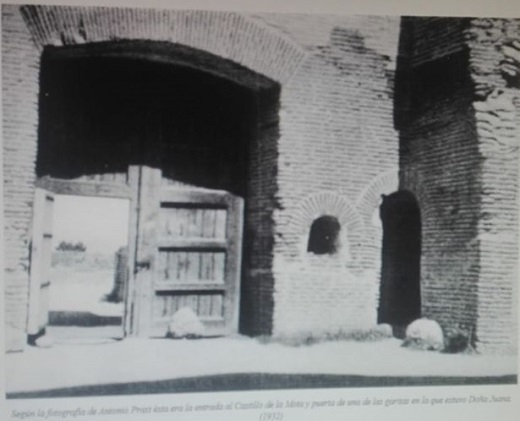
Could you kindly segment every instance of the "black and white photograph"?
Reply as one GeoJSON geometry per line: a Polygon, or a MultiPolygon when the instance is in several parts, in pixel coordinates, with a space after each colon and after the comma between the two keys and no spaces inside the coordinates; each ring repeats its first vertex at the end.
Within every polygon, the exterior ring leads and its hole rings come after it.
{"type": "Polygon", "coordinates": [[[5,337],[5,389],[7,401],[30,399],[307,389],[396,388],[517,384],[518,318],[520,87],[520,18],[260,12],[142,7],[23,4],[2,4],[3,210],[5,337]]]}

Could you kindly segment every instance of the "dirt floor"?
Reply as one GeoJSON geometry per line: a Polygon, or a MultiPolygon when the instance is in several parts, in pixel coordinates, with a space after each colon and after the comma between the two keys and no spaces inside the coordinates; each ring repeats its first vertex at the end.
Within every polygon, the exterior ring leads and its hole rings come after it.
{"type": "Polygon", "coordinates": [[[60,268],[54,272],[50,306],[53,321],[47,332],[55,340],[51,348],[28,347],[23,353],[6,354],[6,390],[10,398],[186,392],[203,391],[296,388],[400,386],[517,383],[516,356],[488,356],[461,354],[446,354],[402,348],[401,341],[393,338],[370,342],[343,341],[319,343],[305,346],[291,346],[273,342],[268,343],[242,336],[206,339],[122,339],[121,318],[123,305],[104,302],[102,297],[111,291],[113,283],[113,272],[109,270],[74,272],[67,268],[60,268]]]}
{"type": "Polygon", "coordinates": [[[6,389],[9,397],[66,396],[91,394],[158,393],[215,390],[272,389],[288,387],[329,387],[451,384],[516,383],[516,358],[512,356],[493,356],[444,354],[428,351],[416,351],[401,347],[398,339],[388,339],[372,343],[354,342],[332,342],[296,347],[273,343],[263,344],[251,338],[236,337],[193,340],[147,339],[129,339],[118,341],[61,343],[47,349],[31,347],[22,353],[7,354],[6,359],[6,389]]]}
{"type": "Polygon", "coordinates": [[[107,302],[103,300],[104,296],[112,290],[114,283],[114,269],[97,269],[79,270],[72,267],[65,267],[59,266],[53,268],[51,274],[52,280],[50,294],[49,311],[74,312],[89,312],[93,314],[102,315],[121,316],[123,311],[123,303],[116,304],[107,302]]]}
{"type": "Polygon", "coordinates": [[[73,267],[55,266],[52,270],[52,282],[50,291],[49,314],[49,324],[47,332],[56,344],[71,343],[80,343],[105,342],[111,339],[121,339],[123,335],[122,323],[123,303],[113,303],[105,301],[105,296],[111,292],[114,282],[114,273],[113,269],[88,268],[78,269],[73,267]]]}

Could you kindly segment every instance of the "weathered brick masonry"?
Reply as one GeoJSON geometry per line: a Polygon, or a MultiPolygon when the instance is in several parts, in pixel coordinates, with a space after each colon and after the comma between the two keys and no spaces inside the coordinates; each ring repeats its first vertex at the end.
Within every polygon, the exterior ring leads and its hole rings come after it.
{"type": "Polygon", "coordinates": [[[473,340],[479,349],[514,349],[516,345],[516,297],[518,241],[518,89],[508,85],[499,68],[504,58],[503,47],[519,35],[519,20],[479,19],[404,18],[402,27],[396,91],[396,124],[400,132],[400,187],[412,191],[419,200],[422,216],[422,236],[423,240],[421,286],[424,315],[439,320],[443,326],[461,327],[474,333],[473,340]]]}
{"type": "Polygon", "coordinates": [[[404,18],[401,28],[398,18],[291,15],[244,15],[236,13],[134,9],[4,6],[2,25],[6,255],[6,301],[10,351],[22,349],[25,342],[30,227],[38,129],[38,80],[41,54],[46,48],[112,42],[155,41],[172,45],[172,51],[190,50],[179,63],[223,77],[256,93],[256,138],[249,146],[249,158],[240,328],[243,333],[283,335],[312,334],[370,327],[376,324],[380,284],[382,229],[379,216],[380,194],[390,194],[400,187],[414,193],[421,209],[423,246],[421,290],[423,314],[439,320],[445,326],[459,325],[472,328],[480,348],[513,348],[516,317],[515,292],[517,245],[517,150],[519,105],[518,90],[499,70],[503,54],[500,46],[518,33],[518,21],[404,18]],[[335,252],[319,255],[306,250],[312,223],[324,214],[339,221],[339,240],[335,252]],[[397,56],[397,78],[394,90],[394,74],[397,56]],[[255,80],[271,87],[264,90],[255,80]],[[399,30],[401,45],[397,55],[399,30]]]}
{"type": "MultiPolygon", "coordinates": [[[[392,93],[391,62],[386,53],[395,55],[397,22],[390,19],[381,19],[362,23],[354,18],[332,23],[323,18],[322,25],[328,24],[328,38],[321,44],[309,46],[309,54],[289,83],[282,89],[281,136],[279,143],[279,192],[280,209],[275,213],[276,229],[274,262],[275,292],[273,334],[279,336],[294,334],[316,334],[371,327],[376,323],[381,255],[381,232],[378,213],[380,195],[397,190],[397,138],[392,121],[392,93]],[[307,251],[310,227],[314,220],[323,215],[336,217],[340,224],[340,247],[335,254],[316,255],[307,251]],[[378,37],[383,32],[387,34],[386,44],[378,37]]],[[[313,31],[315,26],[308,24],[308,30],[313,31]]]]}
{"type": "Polygon", "coordinates": [[[482,192],[480,220],[478,225],[480,250],[480,275],[478,292],[477,327],[476,333],[482,349],[517,348],[517,333],[518,247],[518,220],[519,210],[518,181],[520,129],[520,76],[518,72],[510,79],[501,66],[507,54],[507,48],[513,41],[520,42],[520,20],[486,19],[472,19],[464,34],[469,48],[469,68],[475,91],[473,100],[479,149],[482,159],[482,192]]]}
{"type": "Polygon", "coordinates": [[[6,338],[7,350],[17,350],[22,348],[26,340],[26,324],[29,262],[29,233],[32,217],[32,207],[37,141],[38,109],[38,94],[39,55],[30,33],[21,16],[18,9],[9,7],[2,10],[2,78],[4,197],[5,284],[6,338]]]}

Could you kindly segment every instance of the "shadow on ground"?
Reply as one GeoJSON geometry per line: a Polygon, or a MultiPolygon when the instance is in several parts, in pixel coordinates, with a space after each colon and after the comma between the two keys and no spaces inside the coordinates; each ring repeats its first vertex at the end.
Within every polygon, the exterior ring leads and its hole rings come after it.
{"type": "Polygon", "coordinates": [[[49,325],[54,326],[76,326],[85,327],[108,326],[114,326],[121,325],[123,319],[119,316],[115,316],[97,315],[89,312],[81,311],[49,311],[49,325]]]}
{"type": "Polygon", "coordinates": [[[399,377],[341,375],[243,373],[239,374],[231,374],[184,378],[169,380],[120,384],[108,384],[61,388],[41,391],[7,393],[7,399],[66,397],[115,395],[206,392],[291,389],[320,388],[377,387],[408,386],[442,386],[475,385],[517,384],[517,375],[474,377],[451,377],[433,376],[399,377]]]}

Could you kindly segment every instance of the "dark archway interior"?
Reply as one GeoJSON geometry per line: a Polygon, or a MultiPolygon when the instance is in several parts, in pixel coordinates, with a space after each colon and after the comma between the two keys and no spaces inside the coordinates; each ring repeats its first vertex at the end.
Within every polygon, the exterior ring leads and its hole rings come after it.
{"type": "Polygon", "coordinates": [[[413,194],[407,191],[399,191],[387,196],[383,196],[380,212],[383,228],[382,269],[381,278],[380,303],[378,317],[378,323],[390,323],[394,328],[394,332],[400,335],[407,324],[421,316],[420,281],[421,235],[421,220],[419,206],[413,194]]]}
{"type": "MultiPolygon", "coordinates": [[[[193,186],[225,190],[245,198],[240,325],[241,332],[256,335],[255,326],[263,333],[271,330],[272,299],[267,295],[259,297],[256,279],[251,274],[272,256],[273,242],[257,241],[259,236],[272,237],[271,201],[276,195],[277,153],[279,97],[281,88],[279,83],[224,58],[177,44],[151,41],[113,41],[63,47],[46,47],[41,58],[39,134],[37,165],[37,175],[66,179],[89,175],[126,172],[129,165],[144,165],[162,169],[164,177],[193,186]]],[[[262,280],[264,286],[271,279],[266,275],[262,280]]]]}
{"type": "Polygon", "coordinates": [[[258,130],[258,106],[262,94],[225,78],[190,67],[132,57],[127,54],[121,57],[56,54],[53,49],[43,53],[41,71],[39,144],[37,164],[37,176],[48,175],[59,178],[74,178],[82,175],[125,172],[130,163],[162,168],[164,176],[191,185],[221,189],[245,196],[248,158],[248,146],[258,130]]]}
{"type": "Polygon", "coordinates": [[[339,233],[341,228],[339,221],[335,217],[326,215],[313,220],[310,230],[307,251],[319,255],[336,253],[338,246],[339,233]]]}

